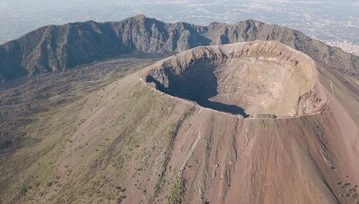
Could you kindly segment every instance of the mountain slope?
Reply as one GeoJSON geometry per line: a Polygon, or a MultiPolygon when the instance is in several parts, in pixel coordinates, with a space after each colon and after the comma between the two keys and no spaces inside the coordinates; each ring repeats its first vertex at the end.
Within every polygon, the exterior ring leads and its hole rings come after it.
{"type": "Polygon", "coordinates": [[[332,66],[346,73],[357,75],[359,68],[359,57],[351,55],[339,49],[328,46],[321,42],[311,39],[300,32],[276,25],[271,25],[252,20],[243,21],[233,25],[218,23],[213,23],[207,26],[200,26],[183,23],[176,23],[172,24],[166,23],[140,15],[117,22],[96,23],[92,21],[81,23],[73,23],[60,26],[46,26],[29,33],[18,39],[4,44],[0,46],[0,80],[5,81],[28,75],[34,75],[54,71],[62,71],[82,64],[123,54],[128,54],[142,52],[157,53],[178,52],[202,45],[226,44],[237,42],[259,40],[276,40],[305,53],[324,64],[332,66]]]}
{"type": "Polygon", "coordinates": [[[1,156],[0,199],[5,203],[218,203],[358,203],[359,167],[358,155],[359,151],[358,133],[359,127],[359,81],[317,62],[306,55],[277,42],[256,41],[222,46],[199,47],[162,60],[85,95],[75,102],[52,110],[40,115],[38,120],[25,127],[29,138],[40,138],[38,142],[23,147],[11,154],[1,156]],[[199,88],[190,83],[197,70],[203,77],[195,77],[205,97],[214,102],[241,106],[246,112],[248,103],[253,101],[260,105],[260,101],[271,100],[278,109],[259,109],[255,117],[244,117],[237,113],[225,112],[215,107],[200,106],[196,97],[191,99],[182,93],[194,95],[192,91],[199,88]],[[248,81],[254,84],[252,90],[246,90],[247,97],[243,100],[236,95],[248,81]],[[178,84],[181,80],[185,80],[184,90],[173,91],[170,87],[178,84]],[[293,106],[300,107],[301,111],[291,111],[293,106]],[[267,70],[273,63],[280,65],[267,70]],[[237,97],[227,99],[228,93],[237,97]],[[276,97],[280,98],[283,102],[276,103],[276,97]],[[278,114],[276,119],[268,114],[278,114]],[[214,85],[214,91],[206,88],[214,85]],[[150,79],[157,79],[156,85],[150,79]],[[212,66],[202,66],[204,62],[212,66]],[[276,78],[282,74],[286,76],[276,78]]]}

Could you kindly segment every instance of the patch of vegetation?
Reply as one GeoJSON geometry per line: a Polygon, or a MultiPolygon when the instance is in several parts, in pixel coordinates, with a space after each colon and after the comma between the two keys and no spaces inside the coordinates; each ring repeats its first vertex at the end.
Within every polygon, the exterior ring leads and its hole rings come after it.
{"type": "Polygon", "coordinates": [[[120,126],[121,127],[127,127],[123,130],[123,134],[126,135],[125,140],[125,144],[128,149],[135,149],[138,144],[144,143],[147,137],[153,136],[154,131],[156,131],[155,125],[157,120],[160,120],[164,113],[157,110],[168,106],[159,98],[153,96],[153,92],[148,88],[143,86],[142,84],[138,83],[134,88],[133,93],[128,97],[126,97],[127,102],[126,103],[127,105],[122,113],[117,117],[117,121],[112,124],[111,128],[120,126]],[[145,120],[151,115],[152,120],[145,120]],[[138,132],[145,132],[148,134],[138,134],[138,132]],[[138,127],[137,131],[133,131],[137,129],[138,127]]]}
{"type": "Polygon", "coordinates": [[[170,125],[169,134],[170,141],[166,151],[166,157],[163,164],[162,168],[162,172],[155,188],[156,189],[154,195],[153,199],[157,197],[160,192],[162,191],[164,183],[164,178],[167,171],[168,161],[169,163],[171,153],[173,149],[174,145],[174,142],[178,132],[185,119],[192,115],[195,111],[195,107],[193,106],[184,113],[179,120],[175,122],[170,125]]]}
{"type": "MultiPolygon", "coordinates": [[[[140,69],[147,65],[153,63],[151,59],[113,59],[107,62],[90,65],[85,65],[80,69],[72,69],[65,72],[48,74],[35,77],[30,77],[16,83],[2,84],[0,95],[0,184],[0,203],[21,203],[27,201],[37,203],[52,189],[56,190],[56,194],[48,199],[65,203],[76,200],[88,200],[95,199],[92,189],[94,185],[88,181],[99,178],[107,191],[105,196],[110,195],[110,187],[107,179],[97,177],[100,168],[106,168],[106,172],[118,180],[123,178],[119,169],[123,169],[125,158],[120,158],[115,150],[120,140],[115,139],[120,135],[114,131],[120,128],[117,128],[111,133],[110,138],[106,145],[113,141],[115,145],[103,147],[99,145],[99,151],[88,157],[84,158],[86,168],[81,169],[81,173],[91,176],[84,178],[78,175],[76,169],[70,166],[67,170],[71,175],[72,180],[68,180],[59,187],[54,181],[58,181],[56,173],[56,162],[67,144],[76,143],[77,139],[69,139],[84,121],[81,115],[96,106],[86,101],[90,98],[99,103],[96,98],[96,93],[108,84],[113,82],[121,77],[140,69]],[[2,150],[6,150],[6,154],[2,154],[2,150]]],[[[119,126],[129,132],[135,132],[134,123],[126,126],[119,126]]],[[[136,115],[138,125],[143,122],[143,115],[136,115]]],[[[69,156],[78,154],[75,149],[69,156]]],[[[102,193],[99,199],[104,199],[102,193]]],[[[150,114],[147,111],[142,114],[150,114]]],[[[150,106],[146,109],[151,110],[150,106]]]]}
{"type": "Polygon", "coordinates": [[[260,127],[262,128],[266,128],[267,126],[267,125],[265,120],[261,120],[260,123],[260,127]]]}
{"type": "Polygon", "coordinates": [[[194,113],[196,109],[195,106],[193,106],[189,109],[188,110],[185,114],[184,116],[185,118],[189,116],[193,115],[193,113],[194,113]]]}
{"type": "Polygon", "coordinates": [[[170,195],[168,198],[168,203],[173,204],[179,204],[183,202],[184,200],[185,195],[186,191],[186,180],[180,175],[176,178],[175,182],[172,187],[170,195]]]}
{"type": "Polygon", "coordinates": [[[14,138],[12,135],[11,136],[9,132],[0,132],[0,148],[4,148],[8,147],[13,143],[14,139],[14,138]]]}
{"type": "Polygon", "coordinates": [[[313,123],[313,128],[316,132],[318,135],[323,136],[324,135],[323,130],[320,124],[318,123],[319,124],[313,123]]]}

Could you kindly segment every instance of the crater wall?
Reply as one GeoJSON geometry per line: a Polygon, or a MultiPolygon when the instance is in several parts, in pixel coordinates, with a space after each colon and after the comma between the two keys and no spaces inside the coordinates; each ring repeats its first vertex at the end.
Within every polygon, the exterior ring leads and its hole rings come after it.
{"type": "Polygon", "coordinates": [[[157,89],[171,95],[194,101],[202,106],[217,110],[234,114],[239,114],[245,117],[267,114],[272,114],[278,116],[294,116],[309,113],[316,111],[323,102],[317,93],[318,74],[315,62],[308,56],[278,42],[270,41],[256,41],[219,46],[200,47],[180,53],[165,60],[147,74],[146,81],[155,83],[157,89]]]}

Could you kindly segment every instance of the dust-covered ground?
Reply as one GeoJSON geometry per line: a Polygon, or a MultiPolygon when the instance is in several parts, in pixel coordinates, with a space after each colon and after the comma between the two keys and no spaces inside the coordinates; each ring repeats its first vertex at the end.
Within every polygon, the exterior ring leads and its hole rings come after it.
{"type": "MultiPolygon", "coordinates": [[[[74,80],[78,86],[74,85],[65,90],[56,89],[58,94],[50,92],[48,98],[38,100],[44,108],[30,114],[30,121],[20,126],[19,131],[26,134],[13,142],[7,143],[1,155],[0,168],[0,198],[2,203],[353,203],[358,202],[359,168],[358,116],[359,112],[359,84],[358,80],[315,62],[307,56],[279,43],[265,42],[260,46],[256,43],[245,43],[247,49],[231,49],[234,55],[245,57],[255,54],[265,60],[274,60],[281,65],[276,69],[290,69],[293,79],[304,83],[297,89],[302,93],[314,88],[320,101],[319,108],[295,115],[283,115],[277,118],[265,117],[265,113],[255,117],[246,117],[200,106],[197,102],[182,98],[172,92],[166,93],[146,81],[146,77],[156,70],[161,73],[162,65],[169,59],[178,59],[177,65],[194,64],[204,59],[195,59],[196,51],[157,62],[153,64],[151,59],[121,59],[102,63],[130,66],[127,62],[131,62],[131,69],[126,72],[106,72],[96,81],[98,74],[90,75],[88,82],[74,80]],[[70,101],[61,103],[55,102],[68,97],[70,101]],[[245,50],[248,54],[238,54],[245,50]]],[[[44,88],[41,84],[52,83],[52,75],[45,75],[44,80],[34,84],[41,87],[29,89],[30,94],[20,97],[18,104],[22,101],[29,103],[31,97],[44,88]]],[[[300,107],[309,107],[313,93],[300,95],[293,90],[292,96],[302,98],[297,102],[306,101],[300,107]]],[[[169,83],[173,82],[173,76],[188,77],[180,73],[188,67],[179,65],[180,69],[168,70],[169,83]]],[[[222,74],[227,83],[237,83],[236,75],[222,74]]],[[[16,87],[2,89],[2,100],[15,91],[16,87]]],[[[14,124],[21,119],[20,108],[13,117],[14,124]]],[[[276,88],[296,88],[295,84],[288,83],[276,88]]],[[[22,89],[31,85],[31,80],[25,80],[22,89]]],[[[58,84],[69,86],[70,79],[58,84]]],[[[230,70],[241,68],[229,65],[230,70]]],[[[252,95],[260,99],[260,92],[252,95]]],[[[220,77],[224,70],[215,74],[220,77]]],[[[157,75],[164,80],[166,75],[157,75]]],[[[261,81],[253,76],[260,86],[261,81]]],[[[206,48],[209,52],[217,48],[206,48]]],[[[228,54],[222,51],[221,56],[228,54]]],[[[95,69],[98,73],[101,66],[95,69]]],[[[206,79],[198,77],[198,81],[206,79]]]]}

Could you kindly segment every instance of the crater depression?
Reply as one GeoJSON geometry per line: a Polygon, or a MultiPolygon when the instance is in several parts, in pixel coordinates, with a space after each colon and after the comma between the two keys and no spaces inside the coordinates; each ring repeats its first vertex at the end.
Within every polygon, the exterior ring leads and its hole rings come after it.
{"type": "Polygon", "coordinates": [[[324,103],[318,87],[318,73],[315,62],[308,56],[278,42],[272,41],[255,41],[253,42],[240,43],[218,46],[198,47],[178,54],[156,63],[146,76],[146,83],[154,83],[158,90],[174,96],[193,101],[204,107],[233,114],[238,114],[244,117],[270,115],[278,117],[293,116],[317,112],[324,103]]]}

